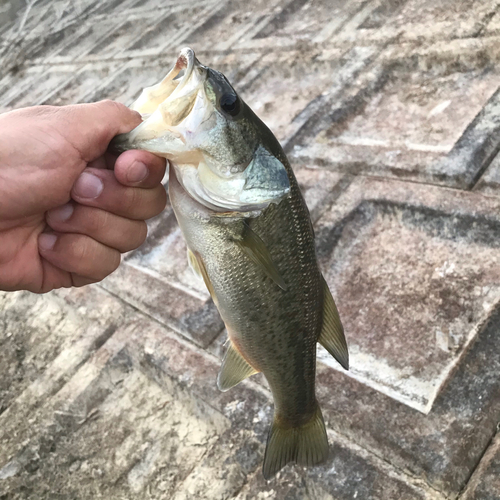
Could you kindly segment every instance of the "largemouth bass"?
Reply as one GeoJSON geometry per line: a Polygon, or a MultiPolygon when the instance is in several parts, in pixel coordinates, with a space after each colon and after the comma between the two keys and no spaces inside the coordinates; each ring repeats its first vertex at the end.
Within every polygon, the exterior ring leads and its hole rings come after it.
{"type": "Polygon", "coordinates": [[[348,353],[342,325],[333,299],[317,263],[311,219],[293,172],[279,143],[272,133],[237,94],[224,75],[199,63],[191,49],[182,50],[173,68],[159,84],[145,89],[131,107],[143,114],[143,123],[129,133],[116,137],[113,145],[118,149],[143,149],[169,159],[169,193],[172,206],[188,246],[188,258],[194,271],[202,277],[227,328],[229,343],[217,380],[218,387],[225,391],[256,372],[262,372],[269,383],[275,404],[274,421],[269,432],[263,467],[264,478],[269,478],[289,462],[310,466],[326,461],[328,453],[328,442],[322,414],[315,395],[316,343],[322,344],[348,370],[348,353]]]}

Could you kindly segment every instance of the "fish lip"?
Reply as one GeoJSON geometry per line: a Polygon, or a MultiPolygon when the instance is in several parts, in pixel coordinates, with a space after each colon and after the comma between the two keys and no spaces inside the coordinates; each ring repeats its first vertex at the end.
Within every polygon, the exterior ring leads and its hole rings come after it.
{"type": "Polygon", "coordinates": [[[179,71],[187,68],[194,65],[195,55],[194,50],[189,47],[184,47],[181,51],[177,59],[175,66],[179,71]]]}
{"type": "Polygon", "coordinates": [[[174,79],[181,70],[186,70],[178,85],[177,89],[183,88],[190,79],[193,72],[194,68],[201,65],[197,59],[194,50],[189,47],[184,47],[181,51],[177,59],[173,69],[174,72],[173,77],[174,79]]]}

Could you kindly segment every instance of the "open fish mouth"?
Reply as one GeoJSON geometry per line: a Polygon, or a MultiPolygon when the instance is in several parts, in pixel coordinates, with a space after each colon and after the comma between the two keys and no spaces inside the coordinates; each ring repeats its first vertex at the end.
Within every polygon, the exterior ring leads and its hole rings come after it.
{"type": "Polygon", "coordinates": [[[113,141],[114,148],[119,151],[130,149],[142,149],[164,157],[172,162],[176,170],[178,180],[186,191],[197,201],[212,210],[223,212],[231,211],[240,212],[260,211],[273,202],[277,202],[289,193],[290,185],[288,175],[282,161],[266,145],[266,134],[272,134],[239,97],[224,75],[201,64],[191,48],[183,48],[173,67],[162,81],[155,85],[144,89],[139,97],[130,107],[142,114],[143,122],[131,132],[116,137],[113,141]]]}
{"type": "Polygon", "coordinates": [[[160,83],[151,87],[144,89],[139,98],[130,105],[131,109],[139,112],[145,120],[157,109],[159,105],[172,95],[175,91],[179,92],[185,85],[190,80],[195,64],[202,66],[196,59],[194,51],[190,48],[183,48],[173,67],[170,71],[160,83]],[[178,76],[183,71],[185,72],[179,79],[178,76]]]}

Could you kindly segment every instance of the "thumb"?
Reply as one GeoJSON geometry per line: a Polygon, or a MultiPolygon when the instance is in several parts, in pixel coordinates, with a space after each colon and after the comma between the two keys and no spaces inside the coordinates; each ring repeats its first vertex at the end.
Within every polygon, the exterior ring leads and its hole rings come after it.
{"type": "Polygon", "coordinates": [[[66,127],[62,132],[70,143],[77,149],[84,160],[89,162],[104,154],[112,138],[117,135],[128,132],[140,124],[142,120],[139,113],[131,110],[123,104],[110,100],[106,100],[95,103],[71,105],[60,108],[66,115],[66,127]]]}

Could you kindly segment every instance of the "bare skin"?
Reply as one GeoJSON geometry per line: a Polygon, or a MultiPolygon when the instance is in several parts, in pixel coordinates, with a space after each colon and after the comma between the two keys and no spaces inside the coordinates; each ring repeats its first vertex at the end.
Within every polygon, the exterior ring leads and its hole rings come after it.
{"type": "Polygon", "coordinates": [[[108,144],[115,135],[130,131],[141,122],[141,115],[114,101],[103,101],[98,103],[59,107],[41,106],[13,111],[0,115],[0,290],[25,290],[42,293],[61,287],[81,286],[102,280],[119,266],[121,253],[137,248],[144,241],[147,231],[145,220],[159,214],[166,205],[166,193],[161,183],[165,170],[165,160],[143,151],[128,151],[115,158],[107,150],[108,144]]]}

